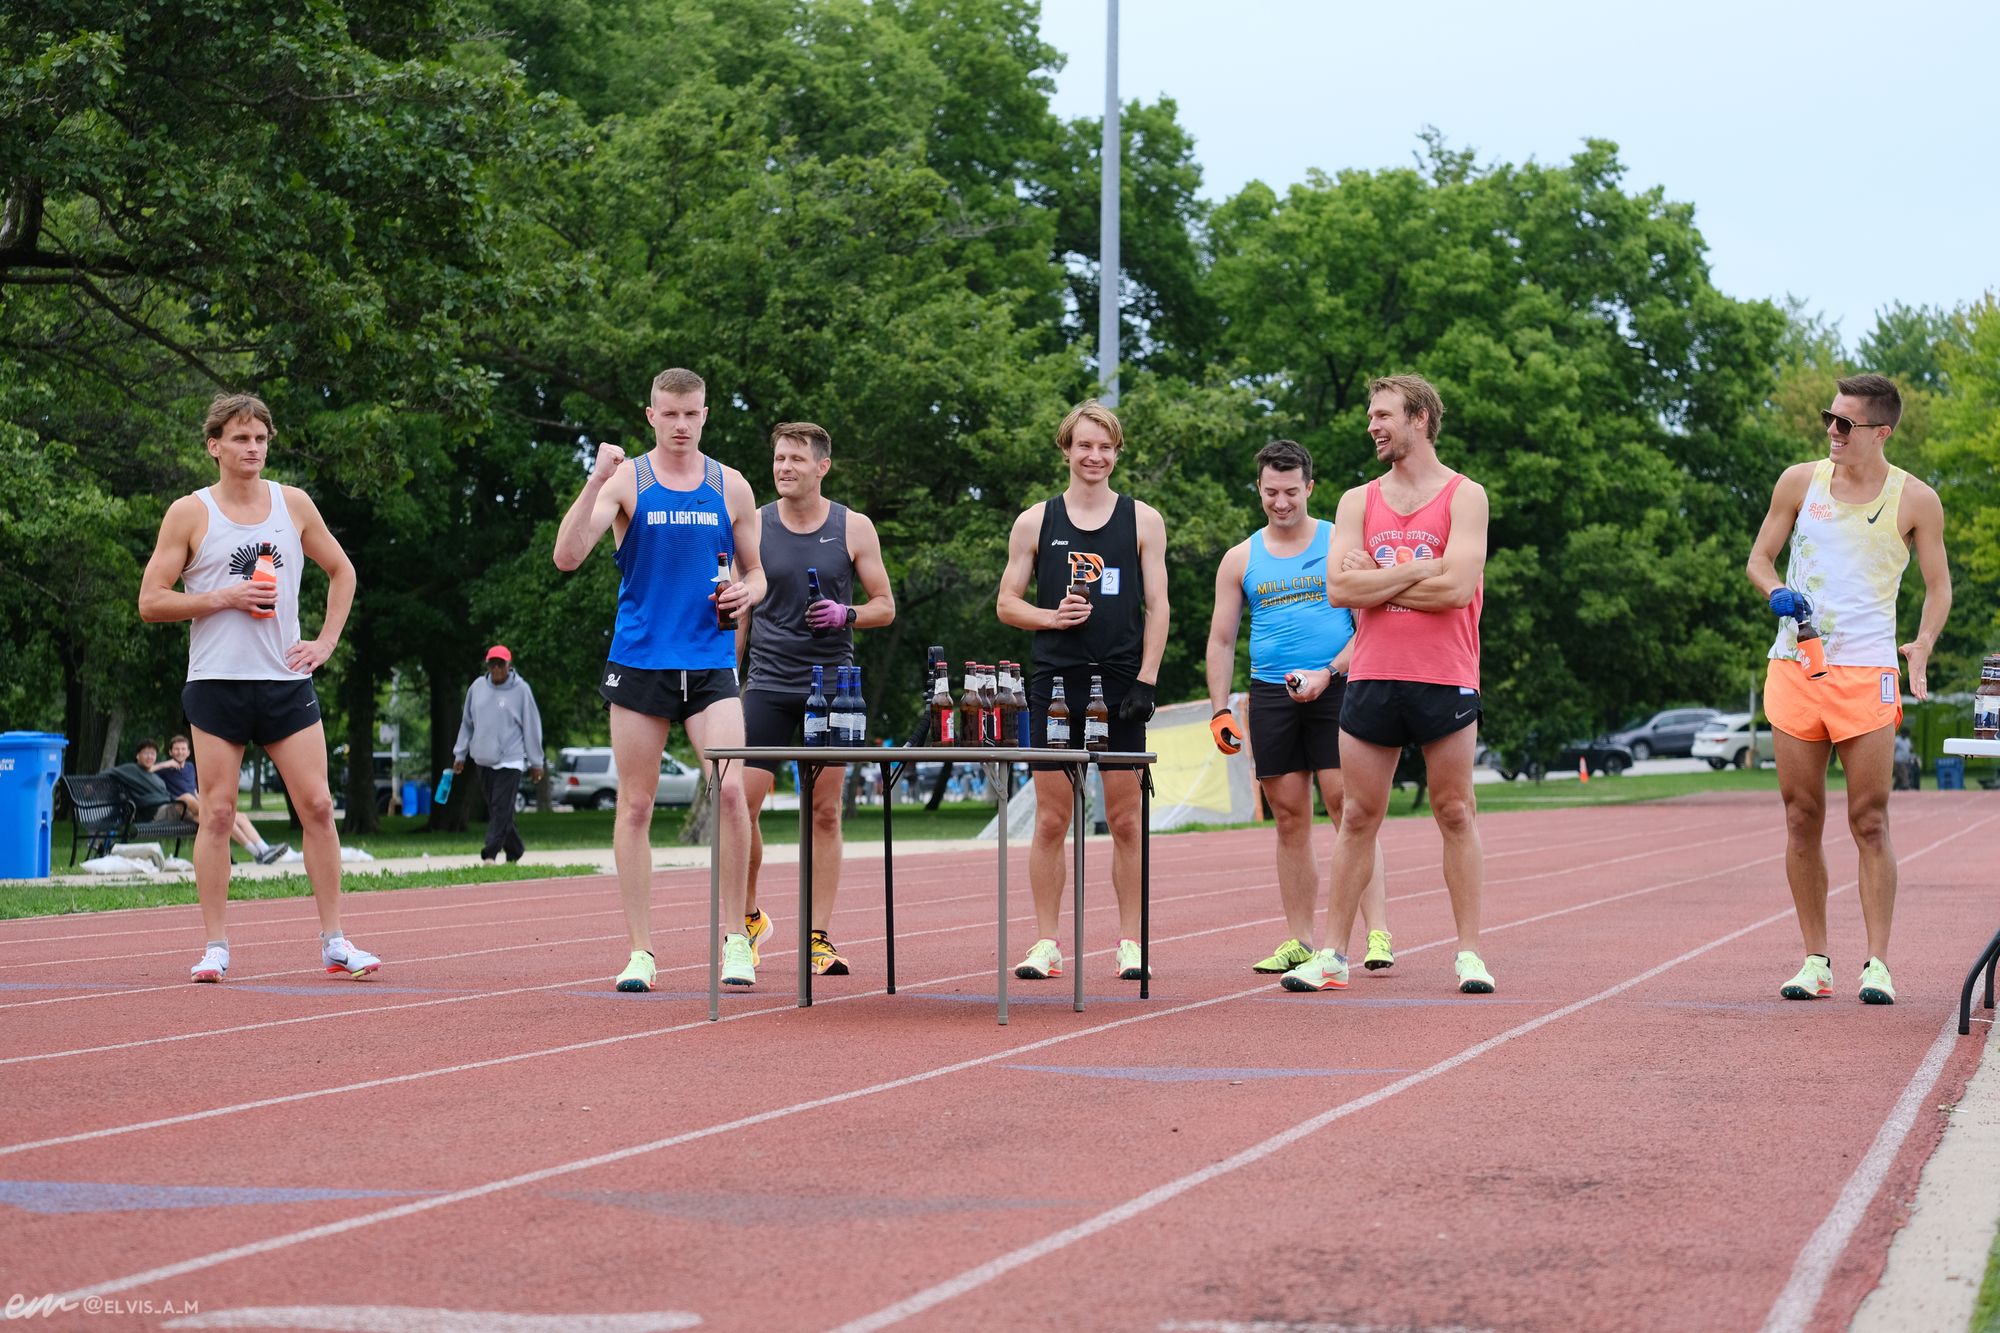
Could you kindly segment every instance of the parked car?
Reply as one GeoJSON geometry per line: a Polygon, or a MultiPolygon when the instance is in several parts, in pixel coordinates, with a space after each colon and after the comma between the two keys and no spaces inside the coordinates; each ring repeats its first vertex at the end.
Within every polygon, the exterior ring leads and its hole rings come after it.
{"type": "Polygon", "coordinates": [[[1591,776],[1618,776],[1631,767],[1636,757],[1634,750],[1605,738],[1595,740],[1574,742],[1563,747],[1557,756],[1557,766],[1561,771],[1576,772],[1582,764],[1587,764],[1591,776]]]}
{"type": "MultiPolygon", "coordinates": [[[[388,814],[396,804],[395,764],[398,757],[387,751],[374,751],[372,755],[373,782],[376,808],[379,813],[388,814]]],[[[348,747],[340,745],[331,752],[336,765],[330,777],[336,802],[344,802],[348,779],[347,760],[348,747]]],[[[405,753],[402,757],[406,763],[414,764],[418,757],[405,753]]]]}
{"type": "MultiPolygon", "coordinates": [[[[613,752],[609,747],[568,747],[561,751],[561,764],[555,776],[555,800],[575,808],[613,809],[617,802],[618,779],[613,752]]],[[[701,779],[700,772],[667,753],[662,758],[654,802],[656,807],[691,805],[701,779]]]]}
{"type": "Polygon", "coordinates": [[[1625,747],[1635,762],[1657,757],[1685,757],[1691,753],[1695,735],[1707,723],[1721,715],[1718,709],[1706,708],[1677,708],[1662,711],[1649,718],[1631,723],[1610,735],[1608,739],[1613,745],[1625,747]]]}
{"type": "MultiPolygon", "coordinates": [[[[1747,767],[1751,748],[1750,734],[1753,715],[1746,713],[1721,715],[1704,725],[1692,744],[1692,756],[1706,759],[1712,769],[1720,770],[1730,766],[1747,767]]],[[[1761,763],[1775,763],[1773,735],[1768,721],[1758,719],[1756,729],[1756,754],[1761,763]]]]}

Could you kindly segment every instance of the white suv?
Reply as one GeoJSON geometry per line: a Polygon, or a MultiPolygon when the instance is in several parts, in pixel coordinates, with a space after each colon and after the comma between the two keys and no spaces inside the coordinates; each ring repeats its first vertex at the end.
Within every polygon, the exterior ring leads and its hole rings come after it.
{"type": "MultiPolygon", "coordinates": [[[[560,751],[561,763],[554,782],[556,801],[577,808],[613,809],[617,803],[618,777],[612,751],[609,747],[569,747],[560,751]]],[[[701,775],[670,754],[662,756],[658,786],[654,800],[655,807],[686,806],[692,803],[701,775]]]]}

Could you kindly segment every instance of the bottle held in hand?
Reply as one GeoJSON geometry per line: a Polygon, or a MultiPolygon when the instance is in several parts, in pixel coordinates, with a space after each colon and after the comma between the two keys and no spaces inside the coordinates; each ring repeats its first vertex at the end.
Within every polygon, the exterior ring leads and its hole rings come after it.
{"type": "Polygon", "coordinates": [[[723,607],[720,598],[732,582],[729,571],[729,557],[727,553],[717,552],[717,570],[713,583],[713,595],[716,606],[716,623],[719,631],[733,631],[737,625],[736,618],[723,607]]]}
{"type": "Polygon", "coordinates": [[[1796,638],[1802,661],[1802,666],[1808,679],[1815,681],[1823,679],[1829,674],[1825,653],[1824,641],[1812,620],[1809,613],[1796,619],[1796,638]]]}
{"type": "Polygon", "coordinates": [[[820,581],[815,567],[808,567],[806,572],[807,582],[807,627],[812,638],[819,639],[825,638],[829,631],[811,624],[811,611],[823,598],[820,581]]]}
{"type": "Polygon", "coordinates": [[[251,582],[269,586],[274,597],[271,605],[252,606],[250,613],[254,618],[265,619],[276,618],[275,597],[278,582],[275,565],[275,548],[266,542],[260,546],[253,569],[249,577],[251,582]]]}

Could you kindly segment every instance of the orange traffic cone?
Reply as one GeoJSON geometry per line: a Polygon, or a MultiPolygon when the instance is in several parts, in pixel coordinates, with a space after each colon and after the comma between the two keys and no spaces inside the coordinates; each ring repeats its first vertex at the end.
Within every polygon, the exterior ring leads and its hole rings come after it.
{"type": "Polygon", "coordinates": [[[1578,776],[1580,783],[1587,783],[1590,778],[1588,767],[1587,756],[1580,756],[1579,761],[1578,776]]]}

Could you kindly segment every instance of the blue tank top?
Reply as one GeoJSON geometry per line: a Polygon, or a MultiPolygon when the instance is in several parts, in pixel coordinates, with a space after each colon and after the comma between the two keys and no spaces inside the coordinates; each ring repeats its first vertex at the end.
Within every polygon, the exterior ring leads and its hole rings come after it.
{"type": "Polygon", "coordinates": [[[1274,557],[1266,548],[1262,529],[1251,536],[1243,584],[1245,603],[1251,611],[1250,655],[1252,680],[1281,685],[1289,671],[1324,669],[1354,636],[1354,622],[1350,610],[1328,604],[1325,581],[1332,522],[1320,519],[1310,545],[1298,555],[1286,558],[1274,557]]]}
{"type": "Polygon", "coordinates": [[[724,495],[721,464],[708,458],[702,484],[691,491],[672,490],[656,479],[649,454],[636,461],[637,506],[614,558],[621,575],[616,626],[608,655],[611,661],[630,668],[691,670],[735,667],[735,633],[717,629],[712,593],[718,552],[734,557],[733,532],[724,495]]]}

